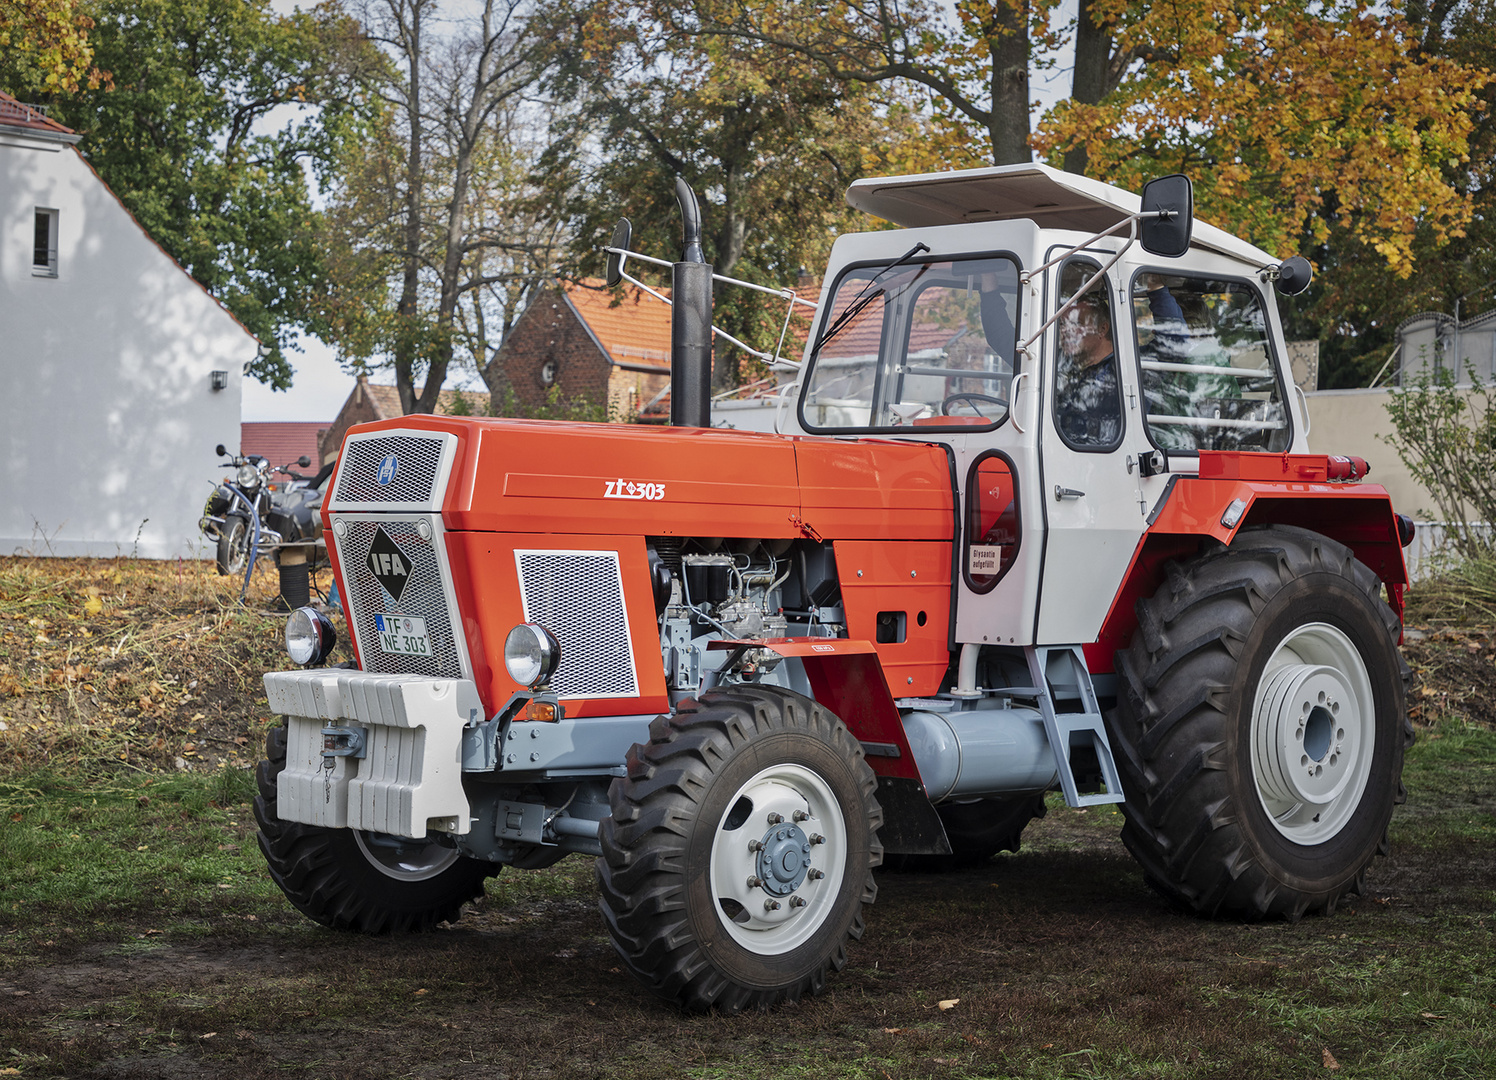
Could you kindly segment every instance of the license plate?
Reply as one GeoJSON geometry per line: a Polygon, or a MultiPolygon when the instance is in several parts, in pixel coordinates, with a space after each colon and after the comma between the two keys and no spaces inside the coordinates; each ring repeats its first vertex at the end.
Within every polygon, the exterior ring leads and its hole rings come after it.
{"type": "Polygon", "coordinates": [[[427,656],[433,655],[424,619],[419,617],[375,613],[374,617],[380,649],[387,654],[427,656]]]}

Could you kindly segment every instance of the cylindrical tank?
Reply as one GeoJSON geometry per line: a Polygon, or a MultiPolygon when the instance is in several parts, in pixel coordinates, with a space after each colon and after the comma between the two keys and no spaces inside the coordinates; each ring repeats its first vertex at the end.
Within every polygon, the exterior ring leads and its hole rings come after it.
{"type": "Polygon", "coordinates": [[[971,796],[1043,791],[1057,782],[1058,775],[1041,714],[1037,710],[1020,708],[937,711],[916,709],[902,714],[906,735],[931,802],[954,796],[971,796]]]}

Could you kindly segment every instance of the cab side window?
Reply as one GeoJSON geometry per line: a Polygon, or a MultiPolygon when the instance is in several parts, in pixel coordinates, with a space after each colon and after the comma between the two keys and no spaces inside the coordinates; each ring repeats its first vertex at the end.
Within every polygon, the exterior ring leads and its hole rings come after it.
{"type": "Polygon", "coordinates": [[[1144,272],[1133,281],[1132,304],[1147,431],[1155,446],[1185,455],[1203,450],[1280,452],[1287,448],[1290,434],[1288,418],[1271,355],[1265,318],[1258,292],[1247,283],[1144,272]]]}
{"type": "MultiPolygon", "coordinates": [[[[1054,421],[1061,438],[1073,449],[1084,451],[1110,451],[1120,444],[1123,430],[1121,389],[1115,345],[1115,324],[1104,277],[1077,299],[1058,323],[1058,345],[1055,367],[1054,421]]],[[[1092,261],[1079,259],[1065,263],[1060,274],[1060,305],[1069,302],[1100,267],[1092,261]]]]}

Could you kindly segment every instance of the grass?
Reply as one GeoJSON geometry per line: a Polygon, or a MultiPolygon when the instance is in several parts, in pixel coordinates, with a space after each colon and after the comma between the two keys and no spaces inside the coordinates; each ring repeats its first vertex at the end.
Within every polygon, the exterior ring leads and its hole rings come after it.
{"type": "Polygon", "coordinates": [[[619,965],[598,912],[591,861],[572,857],[542,872],[503,872],[458,923],[424,936],[367,939],[325,931],[293,910],[269,879],[254,840],[250,762],[264,717],[257,672],[278,665],[278,620],[236,608],[212,578],[174,577],[175,567],[0,563],[0,601],[23,601],[0,618],[0,659],[24,690],[0,699],[0,717],[21,718],[46,754],[0,746],[0,1077],[366,1077],[724,1078],[1027,1078],[1488,1077],[1496,1071],[1496,728],[1480,721],[1496,666],[1489,627],[1428,622],[1425,639],[1409,648],[1421,726],[1404,771],[1410,798],[1393,819],[1391,856],[1373,864],[1366,892],[1333,917],[1253,925],[1180,916],[1155,896],[1118,840],[1121,817],[1107,807],[1073,810],[1054,797],[1017,854],[950,875],[882,874],[865,935],[823,996],[762,1015],[685,1017],[651,1000],[619,965]],[[65,650],[121,640],[108,612],[135,612],[115,669],[135,696],[105,692],[95,710],[67,714],[67,684],[45,676],[65,650]],[[218,648],[233,658],[212,699],[187,688],[218,648]],[[228,741],[217,760],[174,759],[205,730],[228,741]],[[104,612],[67,618],[101,576],[112,583],[104,612]],[[151,681],[182,691],[142,708],[151,681]],[[158,636],[136,635],[144,611],[158,636]],[[41,618],[52,647],[33,639],[41,618]]]}

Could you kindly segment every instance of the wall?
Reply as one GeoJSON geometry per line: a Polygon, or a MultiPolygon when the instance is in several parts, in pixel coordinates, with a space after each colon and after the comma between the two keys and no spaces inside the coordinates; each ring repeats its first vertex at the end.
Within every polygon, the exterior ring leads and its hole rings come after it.
{"type": "Polygon", "coordinates": [[[554,385],[560,385],[563,396],[570,398],[585,396],[595,402],[605,401],[609,392],[611,365],[598,342],[589,332],[559,290],[552,288],[540,292],[517,321],[501,350],[502,370],[519,402],[530,409],[545,404],[550,387],[542,378],[541,372],[548,361],[556,364],[554,385]]]}
{"type": "Polygon", "coordinates": [[[224,474],[213,445],[239,443],[242,369],[256,354],[256,341],[148,238],[67,141],[0,130],[0,367],[5,384],[0,400],[0,554],[201,556],[206,550],[196,526],[211,485],[224,474]],[[35,208],[59,209],[58,276],[38,278],[32,271],[35,208]],[[210,390],[210,371],[228,371],[227,389],[210,390]]]}
{"type": "Polygon", "coordinates": [[[1368,480],[1386,487],[1397,511],[1420,519],[1437,512],[1435,502],[1402,463],[1395,449],[1384,440],[1394,429],[1385,408],[1390,390],[1380,388],[1318,391],[1306,394],[1311,422],[1308,439],[1312,452],[1363,457],[1372,468],[1368,480]]]}

